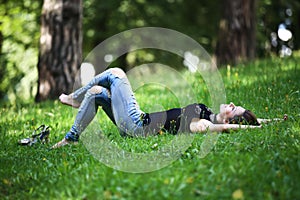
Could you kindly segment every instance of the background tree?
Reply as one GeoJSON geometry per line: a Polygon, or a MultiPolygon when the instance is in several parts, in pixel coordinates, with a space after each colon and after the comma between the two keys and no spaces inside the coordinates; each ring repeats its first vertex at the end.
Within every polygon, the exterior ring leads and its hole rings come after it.
{"type": "Polygon", "coordinates": [[[255,57],[256,43],[256,0],[224,0],[222,9],[223,11],[223,15],[221,18],[219,26],[220,30],[219,31],[218,41],[216,51],[217,60],[219,64],[224,64],[231,63],[235,64],[241,61],[244,61],[252,59],[255,57]]]}
{"type": "Polygon", "coordinates": [[[82,0],[59,0],[55,1],[49,0],[44,0],[41,19],[41,26],[40,47],[38,65],[38,89],[36,97],[36,101],[41,101],[50,98],[57,98],[60,93],[73,91],[72,90],[76,73],[80,66],[82,59],[82,31],[81,27],[82,21],[82,0]]]}

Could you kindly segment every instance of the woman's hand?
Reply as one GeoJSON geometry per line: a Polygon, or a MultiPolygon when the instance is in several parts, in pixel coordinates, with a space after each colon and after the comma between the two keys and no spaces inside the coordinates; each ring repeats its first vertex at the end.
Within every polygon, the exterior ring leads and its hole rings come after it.
{"type": "Polygon", "coordinates": [[[288,120],[288,115],[286,114],[284,114],[283,118],[279,118],[267,119],[262,119],[260,118],[256,120],[261,124],[262,123],[266,124],[272,122],[277,122],[284,121],[288,120]]]}

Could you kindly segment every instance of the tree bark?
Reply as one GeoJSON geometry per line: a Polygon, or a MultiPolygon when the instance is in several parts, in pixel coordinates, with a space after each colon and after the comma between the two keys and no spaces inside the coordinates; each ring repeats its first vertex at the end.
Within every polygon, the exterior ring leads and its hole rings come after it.
{"type": "Polygon", "coordinates": [[[49,99],[53,99],[58,97],[63,92],[67,93],[72,91],[76,73],[80,66],[82,59],[82,0],[44,0],[41,19],[41,31],[39,55],[38,66],[38,89],[36,97],[37,102],[49,99]]]}
{"type": "Polygon", "coordinates": [[[236,64],[240,62],[250,60],[255,58],[256,40],[256,0],[223,0],[223,16],[220,21],[219,28],[219,33],[217,46],[216,51],[217,60],[218,64],[236,64]]]}

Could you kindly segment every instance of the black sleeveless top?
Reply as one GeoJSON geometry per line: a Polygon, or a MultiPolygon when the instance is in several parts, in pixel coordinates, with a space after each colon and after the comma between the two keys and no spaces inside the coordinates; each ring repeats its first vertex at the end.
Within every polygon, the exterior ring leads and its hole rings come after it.
{"type": "Polygon", "coordinates": [[[179,130],[179,132],[191,132],[189,127],[191,122],[193,118],[204,119],[211,121],[215,117],[211,116],[215,114],[211,111],[208,107],[203,104],[198,104],[194,103],[182,108],[174,108],[169,110],[158,112],[150,113],[146,113],[143,117],[143,121],[144,131],[152,134],[156,134],[162,132],[160,131],[167,132],[173,134],[177,134],[179,130]]]}

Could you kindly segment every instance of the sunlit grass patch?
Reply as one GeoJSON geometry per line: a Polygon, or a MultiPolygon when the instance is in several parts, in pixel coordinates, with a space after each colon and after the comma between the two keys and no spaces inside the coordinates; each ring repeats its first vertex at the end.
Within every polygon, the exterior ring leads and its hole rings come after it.
{"type": "MultiPolygon", "coordinates": [[[[205,134],[195,135],[193,141],[177,160],[166,167],[154,172],[138,174],[121,172],[108,167],[92,156],[81,140],[77,146],[69,146],[53,151],[47,150],[51,145],[62,139],[71,126],[75,117],[76,110],[72,108],[62,105],[57,101],[34,104],[3,105],[0,110],[0,199],[184,199],[236,199],[240,198],[249,199],[300,199],[299,177],[300,165],[299,161],[300,141],[300,91],[300,73],[299,58],[295,58],[283,59],[262,60],[240,66],[231,66],[229,75],[227,67],[220,70],[226,90],[227,100],[250,109],[259,117],[281,117],[286,113],[289,117],[288,121],[279,123],[273,122],[261,129],[242,130],[218,135],[218,139],[206,156],[201,157],[201,149],[209,135],[205,134]],[[30,135],[40,124],[51,125],[50,143],[45,145],[40,144],[29,147],[16,145],[19,139],[30,135]]],[[[96,119],[103,134],[109,142],[116,144],[119,148],[134,152],[156,152],[158,148],[168,145],[176,136],[166,134],[144,138],[125,138],[120,136],[116,128],[100,108],[96,119]]],[[[142,108],[148,111],[152,110],[167,109],[180,104],[171,91],[167,88],[159,86],[146,85],[135,92],[142,108]]],[[[186,73],[188,80],[200,103],[210,104],[210,96],[204,82],[199,74],[186,73]]]]}

